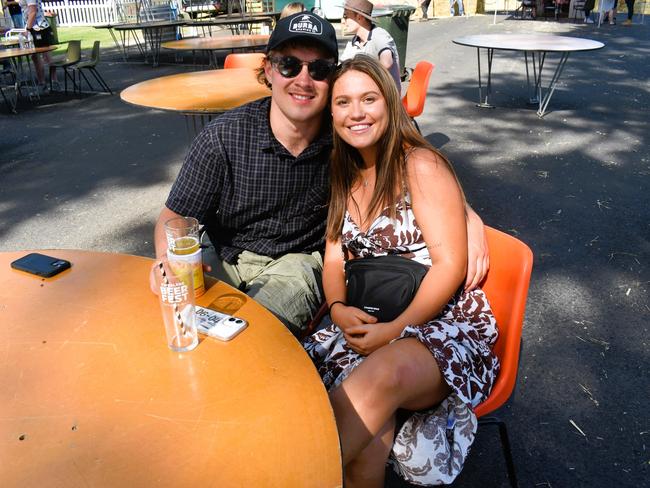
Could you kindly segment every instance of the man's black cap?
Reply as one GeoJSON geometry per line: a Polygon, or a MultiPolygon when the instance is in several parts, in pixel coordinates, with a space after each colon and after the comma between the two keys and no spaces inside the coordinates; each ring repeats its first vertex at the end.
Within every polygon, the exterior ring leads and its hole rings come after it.
{"type": "Polygon", "coordinates": [[[306,39],[310,39],[320,45],[327,53],[333,57],[336,62],[338,61],[338,46],[335,29],[330,22],[312,13],[306,12],[299,12],[278,21],[271,35],[268,43],[266,53],[279,47],[288,41],[306,39]]]}

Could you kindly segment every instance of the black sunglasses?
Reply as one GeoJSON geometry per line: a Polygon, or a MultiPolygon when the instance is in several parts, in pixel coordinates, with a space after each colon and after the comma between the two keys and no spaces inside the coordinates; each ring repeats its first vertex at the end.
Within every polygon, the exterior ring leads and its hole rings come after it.
{"type": "Polygon", "coordinates": [[[301,60],[293,56],[274,56],[269,58],[272,64],[277,70],[279,74],[285,78],[293,78],[299,75],[303,65],[307,65],[309,74],[312,79],[316,81],[323,81],[333,74],[336,67],[336,63],[323,59],[317,59],[309,62],[301,60]]]}

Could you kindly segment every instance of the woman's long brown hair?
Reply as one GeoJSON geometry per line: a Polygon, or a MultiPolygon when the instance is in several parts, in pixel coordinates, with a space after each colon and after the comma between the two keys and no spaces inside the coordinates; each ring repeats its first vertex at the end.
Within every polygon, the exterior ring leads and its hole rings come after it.
{"type": "MultiPolygon", "coordinates": [[[[406,174],[406,152],[416,148],[424,148],[433,152],[453,170],[447,158],[435,148],[429,144],[417,130],[405,110],[395,84],[389,72],[374,58],[364,55],[358,55],[351,59],[344,61],[337,71],[331,83],[330,95],[337,81],[348,71],[357,71],[368,75],[378,86],[385,99],[388,113],[388,123],[385,134],[378,142],[375,189],[370,202],[366,219],[359,225],[364,226],[366,221],[374,218],[384,209],[388,208],[392,219],[396,217],[398,197],[403,199],[407,181],[406,174]]],[[[333,241],[340,237],[348,199],[351,194],[353,186],[360,178],[360,170],[363,166],[363,160],[358,150],[347,143],[334,131],[334,141],[330,169],[330,199],[326,238],[333,241]]]]}

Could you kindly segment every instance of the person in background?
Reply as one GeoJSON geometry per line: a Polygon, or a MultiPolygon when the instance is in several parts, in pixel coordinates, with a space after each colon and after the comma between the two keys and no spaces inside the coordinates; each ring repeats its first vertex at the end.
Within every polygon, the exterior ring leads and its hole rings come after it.
{"type": "MultiPolygon", "coordinates": [[[[19,0],[25,22],[25,28],[31,33],[35,47],[47,47],[53,44],[53,35],[51,27],[44,14],[42,6],[41,0],[19,0]]],[[[47,91],[47,87],[45,79],[45,64],[49,65],[51,60],[49,52],[40,54],[38,53],[31,55],[33,60],[36,72],[36,77],[42,91],[47,91]]]]}
{"type": "Polygon", "coordinates": [[[592,18],[591,20],[591,13],[593,10],[595,6],[595,0],[586,0],[584,6],[584,13],[585,17],[584,19],[584,23],[591,24],[595,23],[594,22],[592,18]]]}
{"type": "Polygon", "coordinates": [[[629,26],[628,27],[632,25],[632,20],[634,13],[634,8],[635,0],[624,0],[626,1],[627,11],[627,18],[623,23],[622,25],[627,26],[629,26]]]}
{"type": "Polygon", "coordinates": [[[450,0],[450,13],[452,17],[456,15],[455,14],[454,4],[458,3],[458,12],[459,16],[463,16],[464,14],[463,0],[450,0]]]}
{"type": "Polygon", "coordinates": [[[18,0],[6,0],[6,4],[8,8],[15,29],[20,29],[24,28],[24,24],[22,11],[20,6],[18,0]]]}
{"type": "Polygon", "coordinates": [[[282,19],[291,15],[305,11],[307,10],[304,4],[300,2],[292,2],[285,5],[282,10],[279,18],[282,19]]]}
{"type": "Polygon", "coordinates": [[[471,410],[487,397],[498,374],[499,363],[491,348],[498,337],[497,326],[485,293],[478,288],[468,292],[461,287],[466,278],[467,252],[466,206],[462,190],[448,159],[428,143],[412,125],[388,73],[373,56],[361,55],[343,62],[332,79],[331,105],[334,139],[330,175],[331,186],[323,274],[323,286],[333,324],[311,335],[303,344],[327,387],[340,434],[345,488],[383,488],[386,463],[390,454],[393,468],[415,486],[450,484],[460,471],[473,440],[478,419],[471,410]],[[347,288],[344,269],[345,259],[370,258],[388,255],[419,263],[428,270],[411,303],[395,319],[381,323],[360,308],[346,304],[347,288]],[[400,425],[396,417],[399,408],[406,423],[400,425]]]}
{"type": "Polygon", "coordinates": [[[428,10],[431,0],[423,0],[420,4],[421,9],[422,11],[422,15],[421,20],[424,21],[428,20],[428,10]]]}
{"type": "Polygon", "coordinates": [[[602,3],[599,9],[601,9],[603,13],[602,23],[609,23],[609,25],[616,25],[616,12],[617,8],[618,0],[601,0],[602,3]]]}
{"type": "Polygon", "coordinates": [[[358,54],[366,54],[378,58],[380,63],[389,71],[394,80],[399,92],[401,91],[400,62],[396,45],[391,35],[384,29],[373,24],[372,19],[373,4],[367,0],[345,0],[343,19],[345,29],[345,33],[354,35],[353,39],[348,42],[340,58],[344,61],[352,58],[358,54]]]}

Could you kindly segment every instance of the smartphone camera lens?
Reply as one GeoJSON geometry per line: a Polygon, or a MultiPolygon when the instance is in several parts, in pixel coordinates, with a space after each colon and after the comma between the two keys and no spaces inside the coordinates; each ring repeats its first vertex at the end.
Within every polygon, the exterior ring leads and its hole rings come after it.
{"type": "Polygon", "coordinates": [[[52,263],[53,266],[58,267],[62,266],[66,263],[63,261],[59,260],[52,263]]]}

